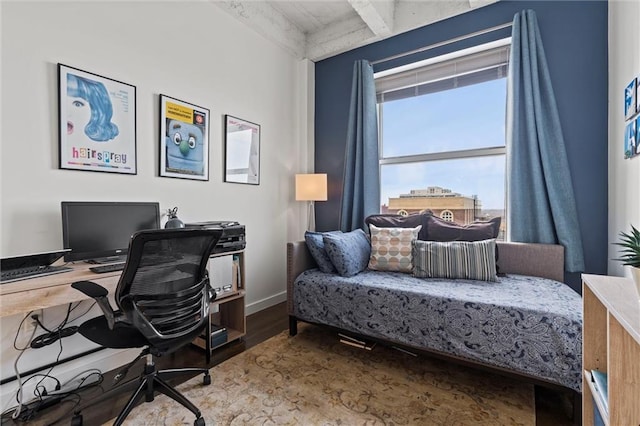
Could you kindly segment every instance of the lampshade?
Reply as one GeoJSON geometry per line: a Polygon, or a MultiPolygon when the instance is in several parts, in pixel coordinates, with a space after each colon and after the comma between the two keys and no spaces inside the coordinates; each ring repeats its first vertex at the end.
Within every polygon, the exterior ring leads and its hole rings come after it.
{"type": "Polygon", "coordinates": [[[295,181],[296,201],[327,201],[327,174],[295,174],[295,181]]]}

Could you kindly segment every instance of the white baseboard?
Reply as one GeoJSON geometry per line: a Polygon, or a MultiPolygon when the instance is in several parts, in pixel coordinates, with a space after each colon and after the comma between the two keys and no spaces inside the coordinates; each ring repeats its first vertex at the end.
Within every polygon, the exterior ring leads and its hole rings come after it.
{"type": "MultiPolygon", "coordinates": [[[[132,349],[105,349],[59,365],[54,367],[49,374],[57,379],[63,384],[86,371],[92,369],[97,369],[104,373],[125,365],[133,360],[140,352],[139,348],[132,349]]],[[[16,393],[18,389],[18,382],[15,380],[0,386],[0,399],[2,412],[17,405],[16,398],[16,393]]],[[[23,403],[27,403],[34,399],[34,389],[39,380],[31,379],[23,388],[23,403]]],[[[55,381],[49,379],[42,382],[48,391],[55,391],[55,381]]],[[[44,369],[38,373],[46,373],[49,369],[44,369]]],[[[21,377],[23,383],[29,376],[21,377]]]]}
{"type": "Polygon", "coordinates": [[[249,315],[270,307],[282,302],[286,301],[286,291],[283,291],[267,298],[251,303],[246,306],[246,315],[249,315]]]}

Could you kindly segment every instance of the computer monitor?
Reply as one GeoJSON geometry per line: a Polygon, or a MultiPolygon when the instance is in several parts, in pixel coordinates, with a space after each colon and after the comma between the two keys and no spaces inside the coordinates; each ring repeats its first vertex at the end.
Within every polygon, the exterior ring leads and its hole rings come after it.
{"type": "Polygon", "coordinates": [[[75,261],[82,260],[102,263],[126,260],[131,235],[139,230],[160,228],[160,222],[159,203],[154,202],[61,202],[63,238],[63,247],[71,249],[71,253],[65,254],[64,261],[75,261]]]}

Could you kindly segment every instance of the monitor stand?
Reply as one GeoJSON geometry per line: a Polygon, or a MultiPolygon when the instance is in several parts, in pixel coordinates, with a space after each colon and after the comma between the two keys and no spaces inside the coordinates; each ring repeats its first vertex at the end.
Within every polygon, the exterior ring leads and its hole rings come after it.
{"type": "Polygon", "coordinates": [[[120,263],[124,263],[126,260],[127,255],[122,255],[120,256],[113,256],[91,259],[87,260],[87,263],[94,264],[99,264],[120,263]]]}

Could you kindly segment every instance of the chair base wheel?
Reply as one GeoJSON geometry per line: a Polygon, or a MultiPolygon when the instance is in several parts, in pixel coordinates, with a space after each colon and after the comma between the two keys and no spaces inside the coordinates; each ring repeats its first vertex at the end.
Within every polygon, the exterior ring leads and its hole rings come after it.
{"type": "Polygon", "coordinates": [[[194,423],[194,426],[205,426],[205,422],[203,418],[201,417],[200,417],[196,419],[194,423]]]}
{"type": "Polygon", "coordinates": [[[211,383],[211,377],[209,373],[205,373],[205,374],[203,378],[203,384],[206,385],[210,385],[211,383]]]}

